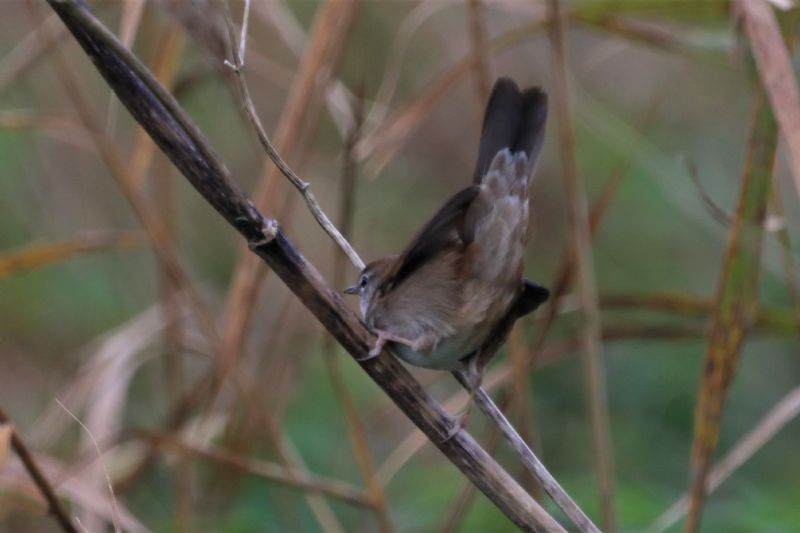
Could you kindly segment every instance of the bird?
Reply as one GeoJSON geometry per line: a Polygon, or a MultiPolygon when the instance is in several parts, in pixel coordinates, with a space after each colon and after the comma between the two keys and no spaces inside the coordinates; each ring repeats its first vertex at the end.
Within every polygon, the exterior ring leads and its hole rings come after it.
{"type": "Polygon", "coordinates": [[[464,372],[470,392],[470,400],[461,419],[464,425],[475,393],[480,386],[484,367],[505,340],[516,319],[534,310],[550,296],[545,287],[523,278],[523,258],[526,246],[529,215],[528,188],[538,162],[543,143],[548,109],[547,95],[539,86],[521,90],[513,80],[504,77],[496,80],[484,112],[477,159],[471,185],[452,196],[416,234],[401,253],[371,261],[361,271],[356,284],[345,289],[344,294],[358,295],[360,310],[366,324],[378,338],[365,360],[379,356],[385,345],[405,363],[424,368],[464,372]]]}

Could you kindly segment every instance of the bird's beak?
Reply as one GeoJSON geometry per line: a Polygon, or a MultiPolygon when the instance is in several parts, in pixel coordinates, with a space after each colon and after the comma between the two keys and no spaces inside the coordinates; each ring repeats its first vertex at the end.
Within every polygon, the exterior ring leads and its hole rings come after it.
{"type": "Polygon", "coordinates": [[[358,294],[359,290],[359,289],[358,285],[353,285],[343,290],[343,293],[346,294],[351,295],[358,294]]]}

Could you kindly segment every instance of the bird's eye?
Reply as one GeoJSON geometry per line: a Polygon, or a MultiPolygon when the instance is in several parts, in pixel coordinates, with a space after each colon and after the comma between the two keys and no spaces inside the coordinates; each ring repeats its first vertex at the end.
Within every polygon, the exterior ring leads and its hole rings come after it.
{"type": "Polygon", "coordinates": [[[367,277],[365,276],[361,276],[360,281],[359,283],[362,288],[366,286],[367,282],[367,277]]]}

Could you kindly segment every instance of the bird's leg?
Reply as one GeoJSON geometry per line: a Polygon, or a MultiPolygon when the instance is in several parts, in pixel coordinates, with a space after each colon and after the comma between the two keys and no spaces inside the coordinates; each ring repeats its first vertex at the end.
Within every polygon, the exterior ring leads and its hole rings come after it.
{"type": "Polygon", "coordinates": [[[366,357],[357,360],[361,362],[377,357],[381,352],[387,342],[396,342],[412,346],[414,345],[414,341],[409,340],[384,330],[374,329],[372,330],[378,336],[375,344],[366,357]]]}
{"type": "Polygon", "coordinates": [[[459,423],[461,427],[465,427],[467,423],[471,409],[474,404],[475,396],[481,385],[483,375],[482,368],[479,368],[479,357],[474,356],[469,359],[467,370],[465,373],[467,380],[470,393],[467,403],[459,417],[459,423]]]}
{"type": "Polygon", "coordinates": [[[476,356],[472,356],[469,360],[467,368],[463,374],[466,379],[469,390],[469,395],[467,403],[460,413],[456,417],[453,426],[443,442],[447,442],[449,440],[462,429],[466,427],[471,409],[474,404],[477,391],[479,390],[482,382],[483,372],[480,366],[480,358],[476,356]]]}

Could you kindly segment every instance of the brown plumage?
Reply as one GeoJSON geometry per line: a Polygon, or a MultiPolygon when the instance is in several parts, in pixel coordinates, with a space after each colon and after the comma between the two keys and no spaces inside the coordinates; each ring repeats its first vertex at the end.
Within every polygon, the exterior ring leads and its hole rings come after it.
{"type": "Polygon", "coordinates": [[[547,113],[547,97],[538,87],[520,91],[513,81],[503,78],[496,83],[486,109],[473,184],[450,198],[417,234],[401,254],[376,260],[365,267],[357,284],[344,292],[360,295],[361,310],[367,324],[379,337],[370,355],[375,357],[387,341],[394,353],[410,364],[435,369],[467,371],[474,389],[479,383],[485,354],[481,357],[482,348],[493,337],[492,349],[503,340],[516,317],[534,309],[548,297],[545,289],[522,278],[528,216],[528,185],[541,149],[547,113]]]}

